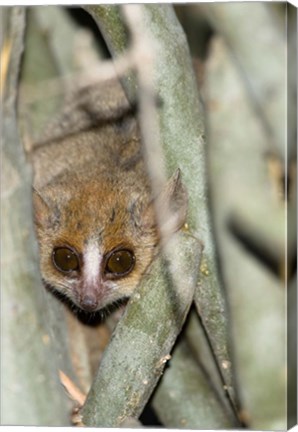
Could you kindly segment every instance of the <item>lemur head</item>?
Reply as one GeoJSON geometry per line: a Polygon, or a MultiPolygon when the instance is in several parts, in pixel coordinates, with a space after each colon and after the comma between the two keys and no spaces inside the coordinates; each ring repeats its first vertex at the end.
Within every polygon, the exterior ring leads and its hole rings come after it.
{"type": "MultiPolygon", "coordinates": [[[[39,244],[41,273],[46,286],[60,293],[81,309],[90,312],[95,312],[116,301],[130,296],[146,271],[158,249],[159,235],[150,192],[142,186],[136,184],[133,188],[111,179],[99,181],[93,180],[78,184],[74,180],[71,185],[62,182],[54,187],[49,186],[40,191],[33,190],[35,222],[39,244]]],[[[174,210],[176,215],[173,231],[178,230],[185,222],[187,203],[187,195],[177,172],[168,182],[162,194],[164,203],[168,203],[174,210]]]]}

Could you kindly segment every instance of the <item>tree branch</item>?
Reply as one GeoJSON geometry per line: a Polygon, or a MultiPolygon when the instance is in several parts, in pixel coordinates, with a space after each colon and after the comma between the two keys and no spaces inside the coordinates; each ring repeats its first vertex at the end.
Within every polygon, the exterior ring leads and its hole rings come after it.
{"type": "MultiPolygon", "coordinates": [[[[267,134],[268,150],[273,150],[284,159],[286,146],[284,131],[286,127],[286,66],[286,37],[285,20],[277,23],[272,14],[271,5],[263,3],[229,4],[204,4],[203,7],[215,28],[222,34],[237,61],[237,66],[242,75],[253,106],[257,110],[267,134]],[[252,35],[258,35],[258,44],[252,36],[252,35]],[[253,20],[246,18],[254,16],[253,20]]],[[[291,98],[291,112],[296,102],[291,98]]]]}
{"type": "Polygon", "coordinates": [[[129,417],[138,417],[141,413],[162,373],[169,358],[169,354],[188,312],[193,296],[197,276],[194,272],[198,262],[200,252],[196,240],[184,234],[179,234],[179,241],[180,248],[177,252],[176,268],[179,275],[179,286],[184,289],[174,289],[170,274],[167,270],[167,265],[161,260],[156,260],[150,270],[150,274],[145,278],[132,297],[124,315],[118,325],[110,343],[103,356],[97,375],[82,411],[83,423],[88,426],[96,426],[113,427],[118,426],[129,417]]]}
{"type": "MultiPolygon", "coordinates": [[[[232,368],[225,369],[222,364],[232,364],[228,348],[227,321],[224,309],[225,305],[218,278],[214,254],[214,249],[208,212],[205,179],[205,153],[203,137],[203,115],[199,103],[196,85],[185,37],[178,23],[172,8],[166,5],[160,6],[144,5],[141,10],[144,17],[143,29],[150,33],[150,39],[155,48],[155,61],[152,75],[158,92],[158,97],[162,100],[163,106],[158,112],[158,120],[160,131],[160,139],[164,153],[163,161],[166,162],[167,172],[172,174],[179,166],[183,174],[183,178],[190,196],[188,223],[191,234],[200,239],[204,245],[203,257],[204,261],[204,272],[202,272],[201,289],[196,289],[196,303],[200,311],[202,322],[208,335],[215,359],[231,398],[235,398],[232,377],[232,368]]],[[[108,33],[109,46],[115,55],[119,54],[118,31],[113,36],[113,27],[108,33]]],[[[104,28],[102,21],[106,19],[104,13],[97,16],[95,7],[87,7],[92,9],[92,13],[100,28],[104,28]]],[[[149,177],[154,178],[153,165],[152,161],[149,165],[149,177]]],[[[104,6],[105,9],[112,10],[112,6],[104,6]]],[[[151,133],[156,138],[157,130],[151,133]]],[[[163,183],[164,177],[162,176],[159,184],[163,183]]],[[[143,126],[146,121],[143,117],[143,126]]],[[[126,42],[121,45],[126,47],[126,42]]],[[[114,9],[112,13],[118,12],[114,9]]]]}
{"type": "Polygon", "coordinates": [[[2,209],[1,228],[1,247],[5,254],[1,256],[1,331],[2,335],[1,370],[1,420],[3,424],[42,425],[68,425],[67,412],[67,402],[62,393],[55,372],[56,366],[52,343],[44,315],[40,313],[44,303],[41,289],[42,285],[37,266],[37,250],[34,236],[31,200],[31,171],[25,159],[24,151],[19,138],[16,120],[16,106],[18,81],[25,29],[25,8],[12,8],[9,34],[12,46],[3,105],[3,138],[1,142],[2,160],[3,166],[1,183],[2,187],[1,202],[2,209]]]}

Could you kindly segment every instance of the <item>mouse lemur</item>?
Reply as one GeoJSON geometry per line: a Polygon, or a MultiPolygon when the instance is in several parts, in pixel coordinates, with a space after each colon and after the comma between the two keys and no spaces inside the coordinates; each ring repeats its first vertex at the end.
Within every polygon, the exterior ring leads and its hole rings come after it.
{"type": "MultiPolygon", "coordinates": [[[[158,229],[155,222],[150,185],[142,156],[140,136],[137,122],[118,81],[113,79],[106,83],[81,89],[52,124],[42,140],[35,145],[32,155],[34,174],[33,195],[34,213],[40,253],[40,267],[43,280],[47,287],[62,294],[81,309],[90,312],[96,311],[120,299],[130,296],[145,272],[156,253],[159,241],[158,229]]],[[[176,231],[185,223],[187,196],[179,175],[175,174],[168,182],[166,189],[161,192],[170,205],[175,199],[184,203],[178,212],[176,231]]]]}

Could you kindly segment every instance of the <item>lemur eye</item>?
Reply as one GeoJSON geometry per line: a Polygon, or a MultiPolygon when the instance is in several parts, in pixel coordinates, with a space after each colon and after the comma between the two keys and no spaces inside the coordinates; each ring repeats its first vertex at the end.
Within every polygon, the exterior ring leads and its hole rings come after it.
{"type": "Polygon", "coordinates": [[[109,255],[107,259],[105,268],[105,272],[115,276],[123,276],[129,273],[133,269],[135,262],[135,256],[131,251],[123,249],[124,250],[118,250],[113,252],[109,255]]]}
{"type": "Polygon", "coordinates": [[[77,270],[79,267],[79,259],[77,253],[71,249],[66,247],[58,247],[53,250],[52,257],[53,262],[56,268],[60,271],[64,273],[68,273],[72,271],[77,270]]]}

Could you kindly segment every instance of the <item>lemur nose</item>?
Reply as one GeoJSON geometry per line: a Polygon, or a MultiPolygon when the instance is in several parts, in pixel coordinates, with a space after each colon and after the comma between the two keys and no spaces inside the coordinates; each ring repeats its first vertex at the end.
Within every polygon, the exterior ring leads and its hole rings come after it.
{"type": "Polygon", "coordinates": [[[86,295],[81,300],[81,307],[85,310],[89,312],[93,311],[97,308],[98,304],[97,300],[96,298],[92,296],[86,295]]]}

